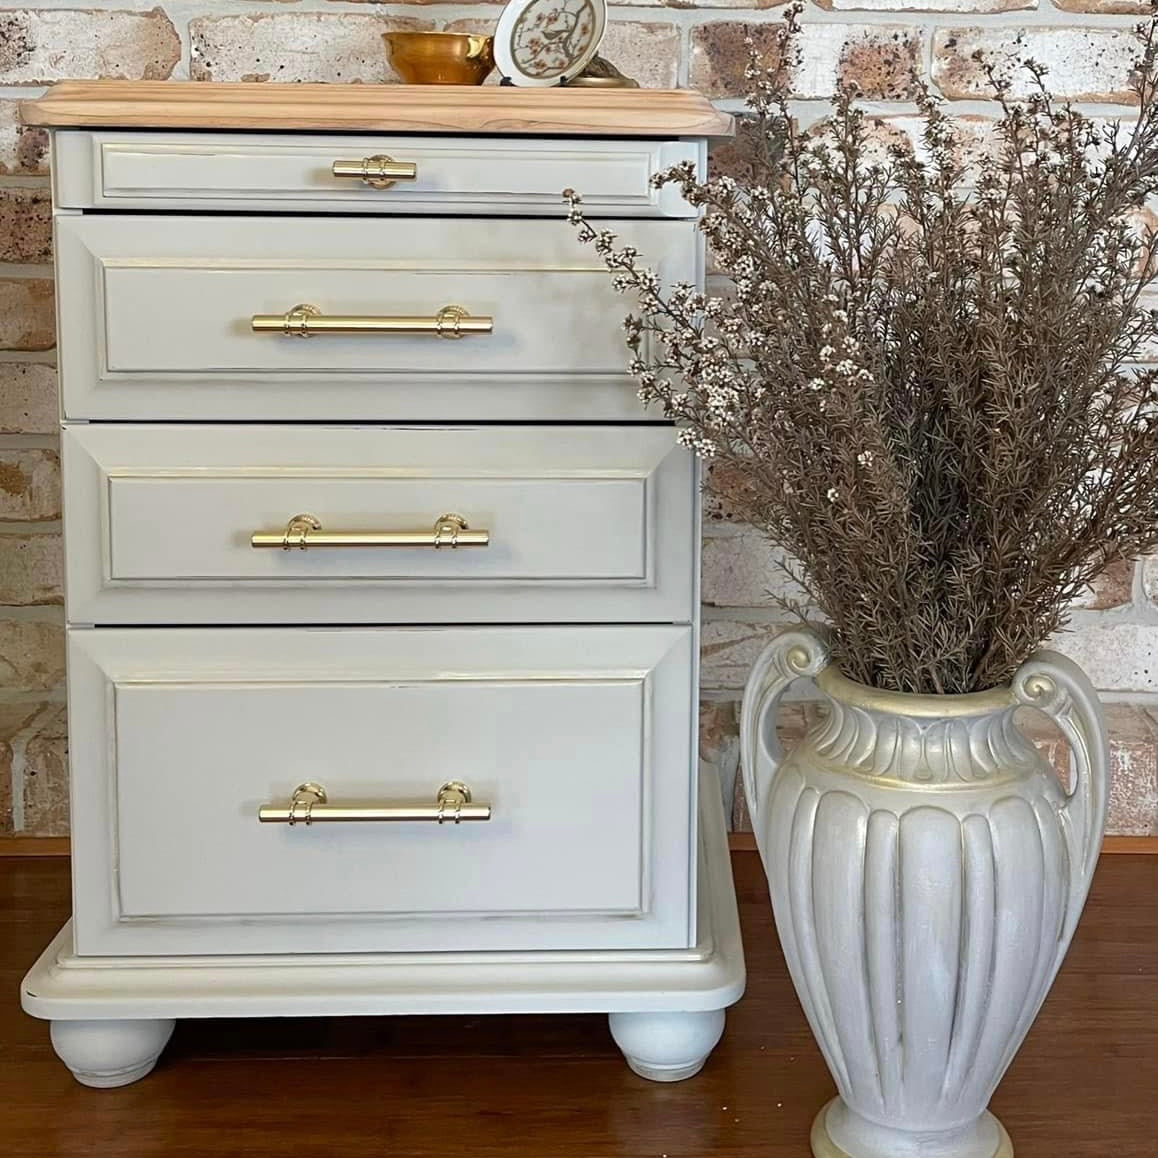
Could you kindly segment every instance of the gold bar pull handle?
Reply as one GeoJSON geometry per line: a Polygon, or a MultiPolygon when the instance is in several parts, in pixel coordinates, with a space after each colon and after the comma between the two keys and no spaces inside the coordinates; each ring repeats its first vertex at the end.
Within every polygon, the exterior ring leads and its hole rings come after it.
{"type": "Polygon", "coordinates": [[[433,315],[326,315],[317,306],[307,303],[298,303],[282,314],[256,314],[251,317],[251,329],[257,333],[271,333],[303,338],[329,334],[410,335],[426,335],[453,340],[473,335],[490,334],[494,328],[493,317],[471,315],[463,306],[445,305],[433,315]]]}
{"type": "Polygon", "coordinates": [[[368,822],[381,823],[408,822],[460,823],[472,821],[490,821],[492,814],[491,803],[474,803],[470,789],[463,781],[451,780],[440,786],[433,801],[364,802],[330,803],[324,786],[311,782],[303,783],[295,789],[288,804],[262,804],[257,811],[260,823],[282,823],[294,826],[299,824],[368,822]]]}
{"type": "Polygon", "coordinates": [[[417,176],[417,165],[412,162],[400,162],[385,154],[379,154],[356,160],[335,160],[331,167],[332,175],[337,178],[359,179],[366,186],[381,190],[388,189],[400,180],[415,180],[417,176]]]}
{"type": "Polygon", "coordinates": [[[250,538],[251,547],[307,550],[317,548],[388,547],[428,547],[433,549],[489,546],[491,533],[487,530],[472,530],[461,515],[450,513],[438,517],[431,530],[401,531],[324,531],[319,520],[311,514],[294,515],[280,531],[255,531],[250,538]]]}

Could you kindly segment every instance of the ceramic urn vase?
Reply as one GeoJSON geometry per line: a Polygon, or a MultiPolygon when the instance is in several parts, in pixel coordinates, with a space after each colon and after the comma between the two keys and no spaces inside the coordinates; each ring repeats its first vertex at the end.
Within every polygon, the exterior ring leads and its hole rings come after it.
{"type": "Polygon", "coordinates": [[[1050,989],[1083,908],[1102,838],[1108,786],[1108,743],[1096,694],[1079,668],[1061,656],[1041,651],[1022,666],[1009,687],[970,695],[930,696],[887,693],[849,681],[831,666],[824,641],[807,630],[784,633],[766,648],[748,680],[742,711],[742,770],[753,825],[770,885],[778,932],[798,995],[840,1094],[818,1114],[811,1145],[815,1158],[1011,1158],[1013,1145],[986,1105],[1050,989]],[[775,730],[776,702],[797,677],[812,677],[829,704],[827,714],[786,757],[778,747],[775,730]],[[1022,705],[1052,716],[1073,748],[1074,784],[1068,793],[1013,720],[1022,705]]]}

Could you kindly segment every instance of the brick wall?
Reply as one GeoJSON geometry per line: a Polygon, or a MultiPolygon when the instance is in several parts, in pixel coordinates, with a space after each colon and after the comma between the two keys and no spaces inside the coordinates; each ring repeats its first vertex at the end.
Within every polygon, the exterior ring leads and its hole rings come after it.
{"type": "MultiPolygon", "coordinates": [[[[44,134],[19,130],[15,103],[59,79],[100,77],[388,83],[394,79],[381,51],[379,32],[400,28],[488,29],[499,8],[487,3],[380,4],[358,0],[179,0],[154,7],[120,2],[80,8],[42,0],[29,7],[0,9],[0,834],[59,835],[67,829],[59,514],[50,221],[44,134]]],[[[883,118],[882,133],[904,132],[913,111],[910,75],[915,67],[982,134],[992,111],[973,52],[979,46],[995,57],[1030,54],[1049,65],[1052,89],[1104,113],[1121,112],[1133,48],[1130,28],[1147,4],[1138,0],[817,0],[807,14],[804,60],[794,80],[802,117],[816,117],[839,78],[855,79],[883,118]]],[[[1108,700],[1117,776],[1110,831],[1158,835],[1158,562],[1113,570],[1075,613],[1074,628],[1058,645],[1085,666],[1108,700]]],[[[756,535],[719,517],[708,520],[704,546],[704,657],[701,755],[720,775],[725,798],[731,806],[737,762],[736,717],[743,677],[762,644],[779,626],[769,595],[768,549],[756,535]]],[[[740,107],[746,27],[778,19],[775,0],[643,0],[615,7],[603,53],[648,86],[695,85],[730,109],[740,107]]],[[[785,727],[798,733],[813,707],[795,704],[785,710],[785,727]]],[[[1058,737],[1042,728],[1040,740],[1060,764],[1066,759],[1058,737]]]]}

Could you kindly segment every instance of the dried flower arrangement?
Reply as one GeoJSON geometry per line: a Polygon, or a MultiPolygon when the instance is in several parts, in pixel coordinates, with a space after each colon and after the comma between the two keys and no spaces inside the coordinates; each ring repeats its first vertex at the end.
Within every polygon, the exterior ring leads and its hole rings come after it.
{"type": "Polygon", "coordinates": [[[1158,317],[1142,296],[1158,273],[1158,233],[1140,226],[1146,200],[1158,190],[1158,42],[1154,17],[1138,27],[1137,120],[1100,124],[1050,97],[1044,68],[1026,60],[1032,95],[1016,100],[1010,78],[986,66],[1002,116],[993,124],[993,146],[978,173],[966,163],[963,135],[928,93],[921,98],[922,147],[879,147],[852,90],[838,92],[827,124],[802,130],[789,112],[789,79],[798,54],[799,4],[786,13],[776,65],[764,68],[752,50],[745,177],[698,180],[690,165],[657,176],[703,210],[701,227],[730,290],[709,297],[684,284],[664,289],[636,252],[590,226],[571,190],[571,220],[605,260],[619,290],[639,296],[640,310],[625,323],[641,397],[681,425],[680,438],[714,464],[710,475],[730,511],[762,530],[792,561],[786,566],[805,597],[791,606],[803,616],[810,604],[827,620],[837,661],[848,676],[879,688],[916,693],[965,693],[1001,685],[1040,643],[1064,626],[1070,605],[1109,563],[1158,547],[1158,371],[1135,365],[1158,336],[1158,317]]]}

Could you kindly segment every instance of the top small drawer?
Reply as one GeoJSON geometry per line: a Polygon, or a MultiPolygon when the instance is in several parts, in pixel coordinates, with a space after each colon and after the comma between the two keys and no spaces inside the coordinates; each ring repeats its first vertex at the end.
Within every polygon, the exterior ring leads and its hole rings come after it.
{"type": "Polygon", "coordinates": [[[592,216],[693,217],[697,215],[672,188],[652,189],[651,176],[673,164],[688,161],[703,165],[703,142],[620,139],[589,140],[398,135],[388,136],[61,131],[54,138],[55,203],[62,208],[289,212],[528,215],[561,213],[561,190],[571,186],[582,192],[587,213],[592,216]],[[383,187],[373,177],[379,157],[413,166],[414,175],[383,187]],[[335,162],[342,168],[354,175],[335,176],[335,162]],[[369,180],[357,174],[365,161],[369,180]]]}

